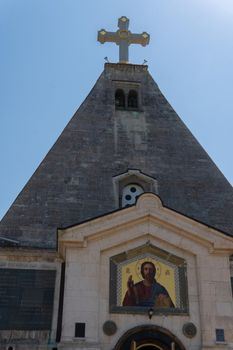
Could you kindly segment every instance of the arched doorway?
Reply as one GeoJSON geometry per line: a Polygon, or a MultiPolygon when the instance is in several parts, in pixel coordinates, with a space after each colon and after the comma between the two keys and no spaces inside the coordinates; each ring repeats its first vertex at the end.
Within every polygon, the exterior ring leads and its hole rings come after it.
{"type": "Polygon", "coordinates": [[[132,329],[127,331],[119,340],[113,350],[185,350],[185,348],[178,338],[169,331],[161,327],[153,325],[145,325],[143,326],[138,326],[132,329]]]}
{"type": "Polygon", "coordinates": [[[130,348],[130,350],[171,350],[164,344],[155,339],[149,339],[145,337],[144,339],[136,341],[135,340],[131,341],[130,348]]]}

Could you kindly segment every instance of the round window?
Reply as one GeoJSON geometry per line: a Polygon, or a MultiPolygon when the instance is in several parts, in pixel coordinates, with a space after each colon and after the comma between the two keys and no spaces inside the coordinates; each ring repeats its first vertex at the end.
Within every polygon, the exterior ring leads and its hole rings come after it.
{"type": "Polygon", "coordinates": [[[129,184],[123,188],[122,195],[122,207],[124,207],[129,206],[135,204],[137,198],[140,194],[144,192],[143,188],[140,186],[136,184],[129,184]]]}

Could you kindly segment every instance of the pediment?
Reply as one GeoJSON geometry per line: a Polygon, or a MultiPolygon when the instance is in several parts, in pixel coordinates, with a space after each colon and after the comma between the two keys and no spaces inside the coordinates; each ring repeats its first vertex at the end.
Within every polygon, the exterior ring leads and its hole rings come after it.
{"type": "Polygon", "coordinates": [[[129,240],[144,236],[147,241],[151,237],[156,237],[160,240],[166,241],[175,246],[193,253],[199,247],[205,247],[211,253],[216,252],[226,254],[233,254],[233,238],[223,233],[194,220],[163,206],[162,202],[157,195],[150,193],[144,193],[138,199],[136,205],[116,211],[111,213],[68,228],[58,230],[58,250],[64,258],[65,256],[67,247],[85,247],[92,241],[101,241],[102,245],[108,246],[109,236],[115,236],[115,245],[124,244],[124,240],[129,240]]]}

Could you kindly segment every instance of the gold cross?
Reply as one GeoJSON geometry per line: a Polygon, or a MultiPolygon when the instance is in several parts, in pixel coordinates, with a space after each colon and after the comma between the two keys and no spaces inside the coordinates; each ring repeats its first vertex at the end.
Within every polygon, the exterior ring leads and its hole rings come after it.
{"type": "Polygon", "coordinates": [[[104,29],[101,29],[98,33],[98,40],[102,45],[106,42],[115,42],[119,47],[119,62],[122,63],[128,63],[128,48],[130,44],[140,44],[144,46],[148,45],[150,39],[150,35],[148,33],[144,32],[141,34],[132,34],[128,29],[129,24],[129,20],[127,17],[123,16],[122,17],[118,19],[118,25],[119,29],[115,32],[108,32],[104,29]]]}

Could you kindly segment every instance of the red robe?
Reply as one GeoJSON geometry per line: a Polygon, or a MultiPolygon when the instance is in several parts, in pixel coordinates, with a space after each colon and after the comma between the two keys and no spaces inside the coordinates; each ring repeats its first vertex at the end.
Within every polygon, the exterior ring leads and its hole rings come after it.
{"type": "MultiPolygon", "coordinates": [[[[137,306],[150,307],[154,307],[156,303],[156,299],[162,298],[167,300],[167,307],[174,307],[174,305],[165,287],[164,287],[155,280],[151,286],[145,286],[143,282],[144,281],[141,281],[135,284],[131,289],[129,295],[129,291],[126,292],[123,302],[123,306],[137,306]]],[[[163,305],[159,305],[157,306],[161,306],[163,305]]]]}

